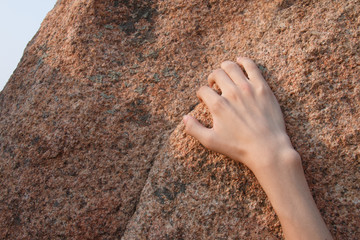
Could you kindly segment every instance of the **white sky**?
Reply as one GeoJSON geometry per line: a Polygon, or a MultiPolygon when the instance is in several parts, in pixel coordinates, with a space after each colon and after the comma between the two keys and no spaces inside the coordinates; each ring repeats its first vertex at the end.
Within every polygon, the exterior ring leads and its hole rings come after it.
{"type": "Polygon", "coordinates": [[[56,0],[0,0],[0,31],[1,35],[0,40],[0,91],[1,91],[12,74],[20,60],[23,54],[23,52],[27,44],[35,34],[39,28],[41,23],[49,11],[54,7],[56,0]]]}

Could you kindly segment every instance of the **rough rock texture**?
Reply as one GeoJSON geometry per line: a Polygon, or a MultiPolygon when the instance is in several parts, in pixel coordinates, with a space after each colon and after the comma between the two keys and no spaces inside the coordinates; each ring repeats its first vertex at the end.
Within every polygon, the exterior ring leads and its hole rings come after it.
{"type": "Polygon", "coordinates": [[[267,239],[283,237],[279,222],[257,180],[246,167],[222,156],[206,150],[196,141],[182,132],[181,116],[190,112],[210,126],[211,122],[207,109],[195,98],[195,89],[206,83],[206,76],[225,59],[235,59],[237,55],[249,56],[257,62],[282,106],[289,134],[295,147],[302,156],[305,173],[316,202],[334,237],[338,239],[355,239],[360,237],[359,155],[360,115],[359,103],[360,49],[360,0],[338,1],[255,0],[251,1],[185,1],[175,0],[141,1],[59,0],[27,47],[19,64],[0,96],[0,239],[9,239],[267,239]]]}

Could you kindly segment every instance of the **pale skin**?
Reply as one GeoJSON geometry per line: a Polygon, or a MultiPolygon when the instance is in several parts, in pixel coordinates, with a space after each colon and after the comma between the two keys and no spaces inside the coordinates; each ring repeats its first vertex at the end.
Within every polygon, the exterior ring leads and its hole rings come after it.
{"type": "Polygon", "coordinates": [[[246,165],[255,175],[268,197],[279,218],[286,239],[333,239],[320,214],[311,194],[303,172],[300,155],[294,149],[287,134],[283,117],[280,107],[273,93],[255,63],[250,58],[239,57],[236,62],[226,61],[221,64],[221,68],[213,71],[208,78],[209,86],[202,86],[197,92],[197,96],[208,107],[213,119],[213,128],[206,128],[193,117],[189,115],[184,116],[185,132],[199,140],[202,145],[209,149],[223,154],[246,165]],[[214,90],[214,83],[220,88],[221,94],[214,90]],[[240,66],[245,69],[246,75],[240,66]]]}

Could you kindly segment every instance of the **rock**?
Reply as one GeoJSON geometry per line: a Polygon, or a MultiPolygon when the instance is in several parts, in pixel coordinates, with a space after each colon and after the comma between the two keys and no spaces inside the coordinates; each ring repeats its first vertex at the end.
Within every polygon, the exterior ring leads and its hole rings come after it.
{"type": "Polygon", "coordinates": [[[315,200],[331,232],[336,239],[355,239],[360,235],[359,192],[359,74],[359,1],[248,1],[107,1],[63,0],[58,2],[45,19],[40,29],[28,45],[16,70],[0,95],[0,239],[86,239],[267,239],[283,237],[279,222],[265,194],[250,171],[242,165],[205,149],[194,139],[184,134],[181,117],[189,112],[211,127],[211,119],[205,106],[196,99],[195,90],[206,83],[206,76],[223,61],[241,55],[250,57],[256,61],[282,106],[288,132],[296,149],[302,156],[305,173],[315,200]]]}

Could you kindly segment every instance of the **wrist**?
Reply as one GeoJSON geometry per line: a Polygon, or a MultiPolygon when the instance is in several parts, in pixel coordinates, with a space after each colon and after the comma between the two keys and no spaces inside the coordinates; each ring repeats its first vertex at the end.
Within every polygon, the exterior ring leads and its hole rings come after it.
{"type": "Polygon", "coordinates": [[[292,172],[301,170],[303,173],[301,158],[298,152],[291,146],[285,146],[287,147],[280,148],[276,151],[272,152],[272,154],[269,154],[267,158],[263,160],[261,164],[257,165],[254,170],[254,174],[258,177],[262,174],[268,175],[269,173],[273,177],[277,175],[281,175],[284,172],[292,172]]]}
{"type": "Polygon", "coordinates": [[[261,177],[261,175],[265,174],[270,173],[271,175],[280,173],[283,171],[297,170],[302,169],[301,158],[299,154],[293,147],[288,136],[284,135],[285,136],[280,137],[280,140],[273,141],[273,145],[269,145],[262,151],[261,155],[251,161],[252,165],[248,167],[253,171],[257,178],[261,177]]]}
{"type": "Polygon", "coordinates": [[[254,173],[263,189],[266,193],[275,211],[279,218],[284,230],[285,237],[296,236],[301,236],[307,239],[332,239],[332,238],[321,216],[313,199],[305,178],[301,162],[300,155],[292,148],[286,148],[276,153],[276,162],[272,159],[267,167],[263,166],[255,170],[254,173]]]}
{"type": "Polygon", "coordinates": [[[257,172],[269,171],[273,170],[276,171],[280,171],[283,169],[290,170],[290,169],[294,170],[300,168],[298,167],[302,168],[301,162],[301,158],[298,152],[292,147],[285,147],[273,152],[269,157],[265,159],[264,160],[261,165],[259,164],[255,170],[257,172]]]}

